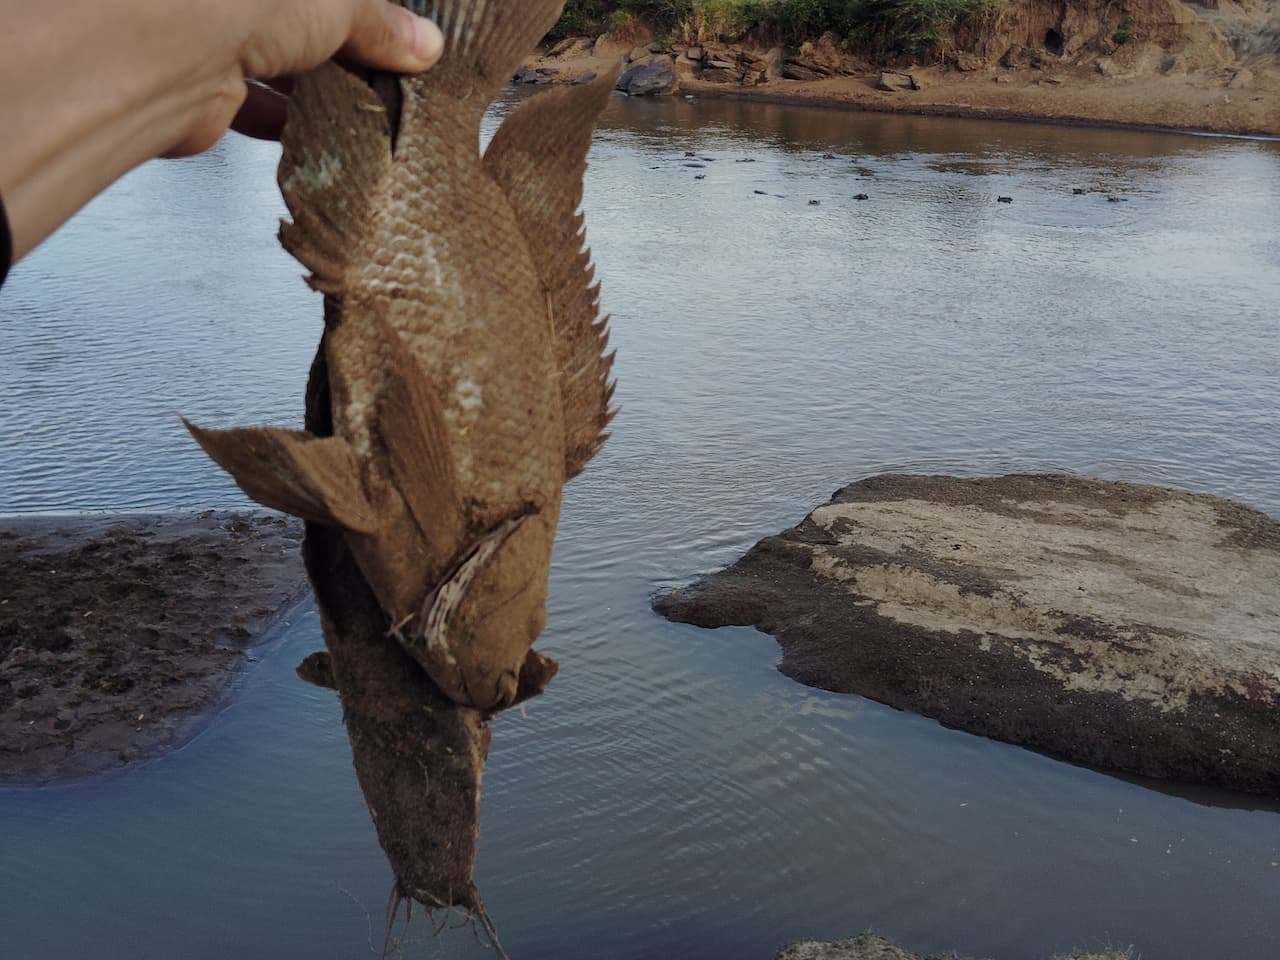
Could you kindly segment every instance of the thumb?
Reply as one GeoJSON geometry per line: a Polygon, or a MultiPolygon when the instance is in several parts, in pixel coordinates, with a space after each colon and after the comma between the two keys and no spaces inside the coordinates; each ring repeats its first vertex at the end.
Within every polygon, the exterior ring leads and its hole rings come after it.
{"type": "Polygon", "coordinates": [[[416,73],[428,69],[438,61],[443,51],[444,39],[438,27],[432,22],[386,0],[360,0],[348,39],[340,51],[343,57],[368,67],[402,73],[416,73]]]}

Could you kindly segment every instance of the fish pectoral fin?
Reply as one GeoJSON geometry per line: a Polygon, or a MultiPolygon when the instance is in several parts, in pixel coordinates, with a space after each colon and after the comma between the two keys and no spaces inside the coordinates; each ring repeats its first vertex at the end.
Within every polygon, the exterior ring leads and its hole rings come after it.
{"type": "Polygon", "coordinates": [[[531,648],[519,673],[516,695],[509,706],[515,706],[543,693],[551,681],[559,671],[559,663],[531,648]]]}
{"type": "Polygon", "coordinates": [[[355,452],[346,441],[336,437],[318,438],[309,433],[272,428],[246,428],[226,430],[207,430],[184,420],[185,425],[208,455],[231,475],[241,489],[256,502],[315,523],[340,527],[360,533],[375,533],[379,528],[375,511],[364,490],[355,452]]]}
{"type": "Polygon", "coordinates": [[[607,439],[606,429],[613,415],[612,355],[608,351],[607,317],[600,317],[599,297],[582,217],[583,177],[594,128],[617,80],[619,67],[587,84],[553,90],[527,99],[502,124],[485,155],[485,168],[503,190],[515,214],[547,296],[554,337],[565,431],[565,479],[578,475],[607,439]]]}
{"type": "Polygon", "coordinates": [[[325,689],[337,690],[336,682],[334,678],[331,655],[326,651],[316,651],[305,658],[296,669],[297,676],[306,682],[325,689]]]}
{"type": "Polygon", "coordinates": [[[465,597],[477,575],[528,518],[528,513],[504,521],[469,547],[460,560],[428,597],[424,609],[422,631],[428,647],[446,648],[451,618],[465,597]]]}
{"type": "Polygon", "coordinates": [[[470,545],[425,599],[413,628],[406,633],[398,628],[392,631],[403,647],[427,672],[446,695],[460,705],[469,706],[473,705],[451,636],[454,618],[478,575],[498,553],[511,537],[532,514],[525,513],[502,522],[470,545]]]}
{"type": "Polygon", "coordinates": [[[383,402],[379,405],[378,424],[385,444],[394,482],[429,545],[459,544],[465,534],[463,511],[441,402],[399,333],[387,325],[385,333],[389,347],[387,362],[388,375],[383,402]]]}

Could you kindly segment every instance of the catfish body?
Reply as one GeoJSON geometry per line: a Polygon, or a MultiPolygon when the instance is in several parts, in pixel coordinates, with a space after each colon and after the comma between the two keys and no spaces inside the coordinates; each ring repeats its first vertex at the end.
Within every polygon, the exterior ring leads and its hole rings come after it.
{"type": "Polygon", "coordinates": [[[279,181],[293,220],[282,227],[281,241],[311,272],[309,283],[325,295],[325,331],[308,388],[306,430],[190,428],[203,447],[257,501],[309,521],[304,553],[325,626],[327,652],[308,658],[298,672],[340,694],[358,778],[402,895],[434,907],[460,906],[487,921],[472,879],[482,774],[492,713],[543,691],[558,666],[531,649],[543,626],[549,566],[562,489],[602,445],[611,415],[611,361],[578,210],[591,133],[616,77],[534,96],[508,116],[483,158],[478,150],[480,119],[497,91],[560,14],[560,0],[402,0],[404,6],[435,17],[446,37],[446,56],[427,76],[364,79],[332,63],[298,80],[291,101],[279,181]]]}

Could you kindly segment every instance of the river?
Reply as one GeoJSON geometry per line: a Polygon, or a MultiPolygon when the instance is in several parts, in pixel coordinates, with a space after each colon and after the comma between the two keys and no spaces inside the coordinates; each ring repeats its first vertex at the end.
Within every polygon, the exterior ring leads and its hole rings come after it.
{"type": "MultiPolygon", "coordinates": [[[[726,102],[614,100],[594,148],[585,205],[606,308],[612,313],[622,411],[608,447],[567,493],[543,648],[564,665],[546,696],[497,721],[486,782],[478,881],[514,960],[768,960],[783,941],[878,931],[914,949],[1026,960],[1073,948],[1134,944],[1150,960],[1274,960],[1280,943],[1280,804],[1206,790],[1128,781],[950,730],[865,700],[803,688],[775,672],[776,644],[750,629],[703,631],[662,621],[648,609],[651,592],[730,562],[759,538],[796,522],[840,485],[885,470],[966,474],[1051,470],[1165,484],[1232,497],[1280,517],[1280,145],[1256,141],[878,115],[726,102]]],[[[127,177],[18,268],[0,303],[0,513],[195,509],[244,505],[241,495],[195,448],[177,417],[217,426],[299,423],[305,373],[320,330],[319,305],[275,240],[274,146],[230,138],[200,159],[152,164],[127,177]]],[[[316,610],[303,602],[261,647],[208,729],[181,750],[122,772],[59,788],[0,790],[0,953],[9,960],[359,957],[380,946],[390,876],[356,786],[335,698],[295,680],[291,667],[320,643],[316,610]]],[[[420,920],[407,932],[406,957],[488,957],[464,931],[436,940],[420,920]]]]}

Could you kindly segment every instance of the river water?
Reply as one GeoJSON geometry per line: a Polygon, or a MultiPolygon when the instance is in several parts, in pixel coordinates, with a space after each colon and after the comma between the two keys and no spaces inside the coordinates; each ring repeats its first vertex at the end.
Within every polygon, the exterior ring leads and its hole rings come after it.
{"type": "MultiPolygon", "coordinates": [[[[603,123],[587,184],[588,226],[614,327],[622,408],[612,442],[568,492],[543,648],[564,664],[548,695],[495,723],[477,879],[515,959],[766,958],[788,939],[848,937],[871,927],[915,949],[1027,960],[1070,948],[1133,944],[1151,960],[1273,960],[1280,952],[1280,805],[1204,790],[1134,783],[977,738],[860,699],[802,688],[775,672],[775,642],[747,628],[708,632],[661,621],[647,607],[651,592],[726,563],[854,479],[887,470],[980,474],[1045,469],[1172,485],[1229,496],[1280,516],[1280,337],[1280,145],[1260,142],[845,113],[733,103],[615,100],[603,123]]],[[[319,304],[275,242],[274,147],[229,138],[203,158],[149,165],[118,185],[20,267],[0,302],[0,513],[187,509],[243,505],[239,492],[195,450],[177,415],[212,425],[299,422],[303,380],[319,331],[319,304]]],[[[55,789],[0,790],[0,954],[8,960],[367,956],[379,946],[390,878],[357,789],[335,699],[294,680],[291,667],[321,641],[315,608],[302,603],[263,645],[210,726],[184,749],[126,771],[55,789]]],[[[407,957],[488,957],[464,931],[435,940],[420,922],[405,933],[407,957]]]]}

